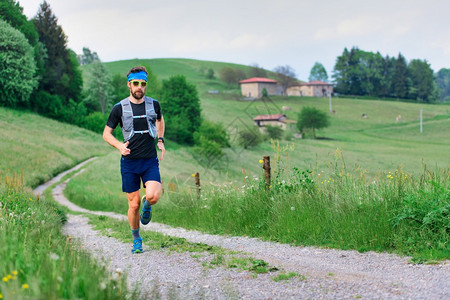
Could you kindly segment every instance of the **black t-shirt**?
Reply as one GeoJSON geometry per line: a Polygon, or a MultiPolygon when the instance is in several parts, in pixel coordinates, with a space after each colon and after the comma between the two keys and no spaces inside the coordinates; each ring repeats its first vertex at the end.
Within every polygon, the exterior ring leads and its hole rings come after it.
{"type": "MultiPolygon", "coordinates": [[[[157,157],[154,137],[153,139],[149,133],[140,134],[138,133],[133,136],[129,141],[128,147],[130,150],[130,154],[122,157],[128,159],[140,159],[157,157]]],[[[115,129],[119,123],[122,128],[122,107],[119,101],[113,108],[106,123],[109,128],[115,129]]],[[[146,118],[137,118],[133,120],[134,131],[138,131],[149,130],[146,118]]],[[[133,113],[134,116],[141,115],[145,115],[145,101],[140,104],[135,104],[130,101],[133,113]]],[[[154,109],[157,115],[157,120],[161,120],[161,110],[159,102],[157,100],[153,100],[154,109]]]]}

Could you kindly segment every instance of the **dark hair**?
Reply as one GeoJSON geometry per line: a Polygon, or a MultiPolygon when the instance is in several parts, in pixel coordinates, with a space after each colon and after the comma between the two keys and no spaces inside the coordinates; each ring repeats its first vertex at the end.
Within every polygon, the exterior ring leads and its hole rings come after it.
{"type": "Polygon", "coordinates": [[[132,73],[137,73],[143,71],[148,75],[148,73],[145,67],[143,66],[136,66],[138,67],[134,67],[131,69],[130,70],[127,75],[127,77],[132,73]]]}

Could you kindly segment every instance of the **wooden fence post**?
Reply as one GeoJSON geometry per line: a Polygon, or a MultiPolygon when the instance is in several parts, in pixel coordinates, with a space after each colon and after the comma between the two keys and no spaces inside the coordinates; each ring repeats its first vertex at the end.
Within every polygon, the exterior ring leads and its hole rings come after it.
{"type": "Polygon", "coordinates": [[[196,172],[195,175],[195,183],[197,190],[197,194],[199,198],[200,196],[201,187],[200,184],[200,177],[199,172],[196,172]]]}
{"type": "Polygon", "coordinates": [[[271,183],[271,173],[270,160],[270,156],[264,156],[263,159],[263,167],[265,175],[266,188],[269,188],[271,183]]]}

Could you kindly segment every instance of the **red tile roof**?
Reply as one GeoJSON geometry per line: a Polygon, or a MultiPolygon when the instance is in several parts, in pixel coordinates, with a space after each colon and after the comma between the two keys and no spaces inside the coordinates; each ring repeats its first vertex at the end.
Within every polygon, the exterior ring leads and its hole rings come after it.
{"type": "Polygon", "coordinates": [[[278,81],[267,78],[254,77],[252,78],[246,79],[239,82],[240,83],[258,83],[256,82],[263,83],[278,83],[276,82],[278,81]]]}

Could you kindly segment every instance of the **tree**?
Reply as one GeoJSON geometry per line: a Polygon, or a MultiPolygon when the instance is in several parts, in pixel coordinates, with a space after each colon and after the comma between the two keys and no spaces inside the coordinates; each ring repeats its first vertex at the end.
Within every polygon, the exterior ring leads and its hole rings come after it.
{"type": "Polygon", "coordinates": [[[440,97],[441,101],[446,101],[446,102],[450,101],[450,69],[442,68],[436,73],[436,77],[435,79],[438,89],[439,87],[440,93],[440,97]]]}
{"type": "Polygon", "coordinates": [[[334,90],[338,93],[343,94],[348,94],[350,89],[350,81],[349,77],[348,66],[349,52],[347,48],[344,48],[342,55],[337,57],[336,63],[334,67],[332,76],[334,81],[335,86],[334,90]]]}
{"type": "Polygon", "coordinates": [[[48,92],[51,94],[55,94],[63,96],[66,105],[69,99],[73,99],[77,102],[81,101],[81,97],[82,83],[77,61],[76,57],[66,48],[67,38],[62,29],[58,24],[56,16],[53,13],[48,3],[45,1],[41,4],[37,15],[34,19],[34,24],[39,35],[39,39],[45,46],[48,58],[45,62],[45,70],[40,83],[40,89],[48,92]]]}
{"type": "Polygon", "coordinates": [[[220,70],[220,79],[226,83],[229,89],[230,85],[235,83],[235,72],[233,68],[229,67],[226,67],[220,70]]]}
{"type": "Polygon", "coordinates": [[[19,31],[8,24],[7,22],[0,20],[0,97],[0,104],[7,106],[27,106],[29,101],[29,97],[37,85],[37,81],[35,77],[36,65],[34,60],[33,49],[23,34],[19,31]]]}
{"type": "Polygon", "coordinates": [[[207,120],[203,120],[200,126],[198,131],[194,133],[195,142],[201,138],[199,137],[203,137],[208,140],[216,142],[220,147],[230,147],[229,137],[227,131],[221,123],[216,123],[207,120]]]}
{"type": "Polygon", "coordinates": [[[325,68],[324,67],[321,63],[317,62],[316,62],[312,68],[310,72],[310,75],[308,79],[310,81],[317,81],[328,82],[328,75],[325,68]]]}
{"type": "Polygon", "coordinates": [[[77,56],[78,61],[80,65],[82,65],[91,64],[96,62],[100,62],[99,56],[98,56],[97,52],[91,52],[91,50],[89,48],[85,47],[83,47],[82,52],[83,50],[83,54],[77,56]]]}
{"type": "Polygon", "coordinates": [[[206,77],[208,78],[206,79],[215,79],[215,74],[213,69],[211,68],[210,67],[207,71],[206,77]]]}
{"type": "MultiPolygon", "coordinates": [[[[105,67],[101,62],[97,62],[92,64],[87,85],[85,92],[86,96],[86,106],[92,110],[90,111],[100,111],[104,113],[112,107],[114,95],[114,89],[112,83],[112,78],[111,76],[105,67]]],[[[125,85],[124,81],[122,84],[125,85]]]]}
{"type": "Polygon", "coordinates": [[[31,46],[35,46],[38,41],[38,34],[32,22],[28,21],[26,17],[23,13],[23,9],[17,1],[17,3],[13,0],[0,0],[0,14],[1,18],[13,27],[23,33],[31,46]]]}
{"type": "Polygon", "coordinates": [[[267,77],[267,71],[261,67],[257,64],[256,63],[251,65],[250,64],[249,75],[251,77],[259,77],[263,78],[267,77]]]}
{"type": "Polygon", "coordinates": [[[393,81],[393,88],[395,97],[400,98],[407,98],[408,94],[408,69],[406,59],[399,52],[399,54],[395,63],[393,81]]]}
{"type": "Polygon", "coordinates": [[[161,105],[164,110],[164,114],[171,116],[166,119],[166,136],[169,140],[173,140],[179,143],[191,145],[194,143],[193,134],[199,129],[201,122],[201,112],[200,101],[195,85],[188,83],[184,75],[171,76],[168,80],[164,80],[162,86],[161,101],[161,105]]]}
{"type": "Polygon", "coordinates": [[[295,71],[291,66],[286,65],[284,66],[277,66],[274,70],[277,74],[278,83],[279,82],[283,89],[283,92],[286,96],[286,92],[287,88],[291,86],[297,82],[295,71]]]}
{"type": "Polygon", "coordinates": [[[329,116],[324,112],[320,111],[314,107],[307,107],[302,108],[301,112],[298,114],[298,118],[297,127],[302,132],[306,129],[312,129],[313,137],[316,139],[315,130],[327,127],[330,125],[329,116]]]}
{"type": "Polygon", "coordinates": [[[413,59],[410,63],[408,67],[408,71],[409,77],[411,81],[412,86],[409,92],[411,98],[419,100],[426,102],[431,102],[435,100],[435,91],[436,87],[435,83],[433,79],[433,71],[430,66],[428,62],[424,60],[413,59]]]}

